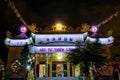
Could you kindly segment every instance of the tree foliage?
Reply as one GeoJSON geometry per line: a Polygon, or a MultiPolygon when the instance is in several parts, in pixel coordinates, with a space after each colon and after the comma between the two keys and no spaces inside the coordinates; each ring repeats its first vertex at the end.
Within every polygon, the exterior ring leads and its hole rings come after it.
{"type": "Polygon", "coordinates": [[[100,67],[104,65],[106,62],[106,58],[103,53],[104,53],[104,51],[102,47],[102,45],[97,42],[93,43],[87,43],[85,48],[83,48],[83,50],[81,52],[81,61],[82,59],[83,63],[88,64],[91,60],[91,62],[95,62],[96,63],[96,67],[100,67]]]}
{"type": "Polygon", "coordinates": [[[20,73],[18,72],[23,72],[27,71],[27,67],[28,65],[30,70],[33,66],[33,63],[31,58],[31,54],[29,53],[29,49],[28,45],[25,45],[24,48],[21,53],[20,59],[14,61],[11,66],[12,71],[15,72],[20,73]]]}
{"type": "Polygon", "coordinates": [[[23,51],[21,53],[20,60],[21,66],[23,70],[26,69],[26,68],[28,65],[32,67],[32,61],[31,56],[29,52],[29,48],[28,45],[25,45],[23,51]]]}
{"type": "Polygon", "coordinates": [[[90,63],[90,62],[94,62],[96,67],[98,68],[102,66],[106,63],[107,60],[103,53],[104,53],[104,51],[101,44],[97,43],[99,42],[97,41],[93,43],[88,42],[83,46],[85,47],[81,47],[80,45],[75,46],[78,47],[67,54],[68,61],[74,65],[80,64],[83,63],[85,68],[86,66],[88,69],[88,67],[90,63]]]}

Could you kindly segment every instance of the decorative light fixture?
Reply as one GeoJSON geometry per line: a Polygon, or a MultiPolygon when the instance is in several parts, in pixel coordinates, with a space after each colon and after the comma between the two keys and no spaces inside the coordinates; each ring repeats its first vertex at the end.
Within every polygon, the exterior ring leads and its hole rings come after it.
{"type": "Polygon", "coordinates": [[[22,33],[26,33],[27,31],[27,30],[26,26],[22,26],[20,29],[20,30],[22,33]]]}
{"type": "Polygon", "coordinates": [[[63,26],[61,26],[63,25],[59,23],[57,24],[56,25],[56,30],[58,31],[62,31],[63,26]]]}
{"type": "Polygon", "coordinates": [[[58,60],[61,60],[63,58],[63,54],[61,53],[57,53],[56,57],[57,57],[58,60]]]}
{"type": "Polygon", "coordinates": [[[97,26],[92,26],[91,29],[92,32],[96,33],[98,29],[97,26]]]}
{"type": "Polygon", "coordinates": [[[52,26],[54,32],[55,31],[65,31],[66,27],[66,26],[60,23],[58,23],[52,26]]]}
{"type": "Polygon", "coordinates": [[[31,66],[29,65],[27,65],[26,68],[28,70],[30,70],[31,66]]]}

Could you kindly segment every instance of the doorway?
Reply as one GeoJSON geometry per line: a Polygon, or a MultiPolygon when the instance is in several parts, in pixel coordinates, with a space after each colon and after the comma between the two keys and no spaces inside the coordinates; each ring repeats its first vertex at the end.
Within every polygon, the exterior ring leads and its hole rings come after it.
{"type": "Polygon", "coordinates": [[[44,77],[45,75],[45,71],[46,73],[45,68],[46,67],[45,64],[40,64],[39,67],[39,77],[44,77]]]}
{"type": "Polygon", "coordinates": [[[67,66],[66,62],[53,62],[52,65],[52,76],[55,77],[63,77],[67,76],[67,66]]]}

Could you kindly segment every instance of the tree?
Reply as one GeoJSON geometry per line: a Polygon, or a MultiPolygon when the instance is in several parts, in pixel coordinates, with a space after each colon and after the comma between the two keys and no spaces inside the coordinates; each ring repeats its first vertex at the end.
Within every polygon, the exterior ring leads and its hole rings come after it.
{"type": "Polygon", "coordinates": [[[80,64],[83,63],[83,65],[82,69],[84,73],[86,73],[87,76],[89,70],[88,67],[90,64],[90,62],[94,62],[96,67],[98,68],[102,66],[106,63],[106,58],[103,53],[104,53],[104,51],[101,44],[97,42],[99,41],[97,39],[97,41],[93,43],[87,42],[86,43],[84,46],[85,47],[81,47],[80,45],[75,46],[78,47],[67,54],[68,61],[74,65],[80,64]]]}
{"type": "Polygon", "coordinates": [[[29,49],[28,45],[25,45],[23,51],[21,53],[20,60],[21,66],[24,72],[24,69],[27,69],[30,68],[28,69],[32,68],[32,63],[31,54],[29,53],[29,49]]]}
{"type": "Polygon", "coordinates": [[[30,52],[29,54],[29,49],[28,45],[25,45],[23,51],[22,50],[20,58],[20,62],[21,66],[20,64],[21,69],[23,72],[26,71],[27,80],[34,80],[34,76],[33,69],[34,71],[33,66],[33,62],[31,56],[30,52]]]}
{"type": "Polygon", "coordinates": [[[28,69],[32,69],[33,65],[32,59],[31,58],[31,54],[29,53],[29,49],[28,45],[25,45],[24,48],[21,53],[20,58],[20,59],[14,61],[12,65],[11,66],[11,67],[13,71],[14,72],[18,72],[16,73],[23,72],[24,72],[28,70],[28,69]]]}

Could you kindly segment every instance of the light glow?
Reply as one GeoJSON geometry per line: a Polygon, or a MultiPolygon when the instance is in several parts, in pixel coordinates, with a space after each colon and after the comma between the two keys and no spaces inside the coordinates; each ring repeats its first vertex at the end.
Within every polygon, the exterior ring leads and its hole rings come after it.
{"type": "Polygon", "coordinates": [[[34,54],[35,53],[40,53],[53,52],[69,52],[77,47],[74,46],[32,46],[32,48],[31,46],[29,50],[31,50],[29,52],[34,54]]]}
{"type": "Polygon", "coordinates": [[[56,30],[58,31],[62,31],[62,26],[59,22],[57,25],[56,23],[56,30]]]}
{"type": "Polygon", "coordinates": [[[24,26],[23,25],[20,29],[21,32],[26,33],[27,32],[27,28],[24,26]]]}
{"type": "Polygon", "coordinates": [[[6,45],[11,46],[23,46],[27,44],[32,44],[33,43],[32,38],[22,39],[14,39],[6,38],[4,41],[6,45]]]}
{"type": "Polygon", "coordinates": [[[57,59],[61,60],[63,58],[63,54],[61,53],[57,53],[56,57],[57,55],[57,59]]]}
{"type": "MultiPolygon", "coordinates": [[[[114,42],[114,39],[111,35],[110,37],[104,38],[99,38],[99,42],[98,40],[99,43],[104,45],[111,44],[114,42]]],[[[87,38],[86,40],[91,42],[92,43],[96,41],[98,39],[94,38],[88,37],[87,38]]]]}
{"type": "Polygon", "coordinates": [[[52,26],[54,32],[55,31],[65,31],[66,27],[66,26],[60,23],[56,23],[56,24],[52,26]]]}
{"type": "Polygon", "coordinates": [[[26,69],[29,70],[30,70],[31,66],[29,65],[27,65],[26,69]]]}
{"type": "Polygon", "coordinates": [[[96,26],[92,26],[91,31],[95,33],[96,31],[97,33],[98,28],[96,26]]]}
{"type": "Polygon", "coordinates": [[[39,34],[35,35],[37,34],[32,34],[32,38],[33,36],[35,39],[35,44],[40,44],[40,42],[46,43],[51,42],[64,41],[68,42],[66,41],[71,42],[77,42],[75,41],[83,42],[85,37],[86,37],[88,33],[86,31],[85,33],[77,34],[49,34],[51,35],[47,34],[39,34]],[[72,39],[72,41],[69,40],[72,39]],[[49,38],[49,42],[48,40],[49,38]]]}

